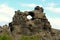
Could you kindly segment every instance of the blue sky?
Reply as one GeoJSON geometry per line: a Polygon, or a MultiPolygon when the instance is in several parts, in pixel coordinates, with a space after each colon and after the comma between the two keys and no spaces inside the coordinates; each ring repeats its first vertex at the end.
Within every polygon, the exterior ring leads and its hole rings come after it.
{"type": "Polygon", "coordinates": [[[17,10],[25,11],[28,10],[26,11],[34,10],[35,5],[36,6],[40,6],[44,8],[44,13],[46,13],[46,15],[52,26],[52,28],[59,29],[60,29],[60,0],[0,0],[0,24],[1,26],[5,24],[7,24],[12,21],[12,18],[14,14],[14,11],[17,10]]]}

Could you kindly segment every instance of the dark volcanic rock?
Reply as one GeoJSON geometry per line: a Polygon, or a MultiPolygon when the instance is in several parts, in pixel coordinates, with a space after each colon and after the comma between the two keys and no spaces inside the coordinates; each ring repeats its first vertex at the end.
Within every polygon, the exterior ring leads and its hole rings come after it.
{"type": "MultiPolygon", "coordinates": [[[[39,32],[40,30],[44,30],[44,31],[51,31],[51,26],[47,18],[46,18],[45,14],[44,15],[43,8],[38,6],[37,7],[35,7],[35,10],[32,11],[29,11],[29,12],[20,12],[20,10],[17,11],[15,11],[15,15],[14,15],[12,23],[9,24],[11,26],[10,28],[12,29],[13,27],[12,26],[14,26],[14,25],[21,25],[20,27],[23,28],[21,30],[23,35],[24,34],[24,35],[30,35],[30,34],[32,35],[39,32]],[[29,19],[26,17],[29,15],[32,17],[32,19],[29,19]],[[12,27],[12,28],[11,28],[12,27]]],[[[19,26],[17,26],[19,28],[19,26]]],[[[14,31],[14,30],[13,31],[14,31]]]]}
{"type": "Polygon", "coordinates": [[[28,11],[22,12],[19,10],[15,11],[15,16],[14,14],[13,19],[11,23],[9,23],[10,30],[12,34],[13,34],[16,39],[17,40],[21,39],[20,38],[19,35],[31,36],[36,35],[42,39],[40,40],[60,40],[60,32],[59,34],[60,31],[53,29],[51,27],[50,23],[45,15],[44,10],[42,7],[36,6],[34,10],[32,11],[28,11]],[[31,18],[32,19],[27,18],[29,15],[31,18]]]}

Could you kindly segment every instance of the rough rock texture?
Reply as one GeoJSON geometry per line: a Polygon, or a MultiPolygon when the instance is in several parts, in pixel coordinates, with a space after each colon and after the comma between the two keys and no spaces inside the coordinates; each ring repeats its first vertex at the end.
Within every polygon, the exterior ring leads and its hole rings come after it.
{"type": "MultiPolygon", "coordinates": [[[[33,11],[29,11],[21,12],[20,10],[16,11],[15,12],[15,16],[14,14],[13,19],[11,23],[9,23],[10,29],[11,27],[11,31],[14,35],[15,33],[15,36],[18,37],[19,36],[16,36],[17,35],[28,35],[29,36],[36,35],[41,36],[39,37],[43,39],[41,40],[60,40],[60,35],[58,33],[59,31],[54,30],[56,29],[52,29],[50,23],[45,15],[44,10],[42,7],[36,6],[34,10],[33,11]],[[29,15],[32,16],[32,19],[27,19],[28,14],[29,15]]],[[[19,39],[17,39],[17,40],[18,40],[19,39]]]]}
{"type": "Polygon", "coordinates": [[[29,36],[33,36],[37,35],[40,39],[38,40],[42,39],[40,40],[60,40],[60,31],[58,30],[52,29],[50,23],[45,15],[44,10],[42,7],[36,6],[34,10],[33,11],[29,11],[21,12],[20,10],[16,11],[15,10],[15,15],[13,17],[12,22],[9,23],[10,30],[12,34],[15,39],[13,40],[19,40],[21,36],[22,35],[29,36]],[[29,16],[29,15],[33,18],[29,19],[26,17],[29,16]]]}
{"type": "Polygon", "coordinates": [[[22,12],[19,11],[21,10],[15,11],[15,14],[12,21],[9,25],[9,26],[14,28],[13,31],[14,31],[16,27],[17,32],[19,32],[25,35],[32,35],[38,33],[42,30],[49,31],[51,31],[51,26],[47,18],[46,17],[44,12],[42,11],[44,11],[42,7],[36,6],[38,7],[34,7],[36,8],[32,11],[26,12],[28,11],[22,12]],[[32,19],[27,19],[28,14],[29,15],[32,16],[32,19]]]}

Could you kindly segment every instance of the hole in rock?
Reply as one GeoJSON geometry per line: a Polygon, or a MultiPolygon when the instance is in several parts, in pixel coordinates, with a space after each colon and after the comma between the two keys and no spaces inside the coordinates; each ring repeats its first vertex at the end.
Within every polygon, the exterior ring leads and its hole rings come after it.
{"type": "Polygon", "coordinates": [[[34,18],[34,13],[32,12],[27,12],[29,13],[27,17],[27,19],[29,19],[33,20],[34,18]]]}
{"type": "Polygon", "coordinates": [[[32,19],[32,17],[33,16],[29,15],[28,14],[27,19],[32,19]]]}
{"type": "Polygon", "coordinates": [[[29,12],[28,16],[29,15],[32,15],[30,16],[34,17],[34,13],[33,12],[29,12]]]}

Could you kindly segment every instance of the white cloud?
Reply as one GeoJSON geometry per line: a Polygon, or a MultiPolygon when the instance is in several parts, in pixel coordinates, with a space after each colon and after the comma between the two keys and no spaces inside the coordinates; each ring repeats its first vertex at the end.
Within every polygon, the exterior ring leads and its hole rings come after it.
{"type": "Polygon", "coordinates": [[[22,5],[20,6],[27,7],[33,7],[38,6],[42,7],[42,5],[32,4],[34,3],[30,4],[23,3],[19,5],[22,5]]]}
{"type": "Polygon", "coordinates": [[[5,4],[1,4],[0,7],[0,13],[5,13],[6,14],[13,15],[14,11],[14,9],[5,4]]]}
{"type": "Polygon", "coordinates": [[[50,2],[52,3],[48,3],[46,7],[45,8],[45,9],[55,13],[60,13],[60,7],[55,7],[58,5],[56,3],[50,2]]]}
{"type": "Polygon", "coordinates": [[[52,7],[56,6],[56,3],[51,2],[47,4],[47,7],[52,7]]]}
{"type": "Polygon", "coordinates": [[[3,21],[8,22],[12,20],[10,20],[11,18],[5,15],[0,15],[0,22],[3,21]]]}
{"type": "Polygon", "coordinates": [[[14,14],[14,9],[5,4],[0,4],[0,23],[1,21],[0,25],[2,23],[3,24],[5,24],[1,22],[7,22],[5,23],[11,22],[12,18],[12,17],[14,14]]]}
{"type": "Polygon", "coordinates": [[[46,9],[52,12],[56,13],[60,13],[60,8],[50,7],[46,7],[46,9]]]}
{"type": "Polygon", "coordinates": [[[60,29],[60,18],[50,18],[47,20],[49,20],[52,26],[52,28],[59,29],[60,29]]]}

